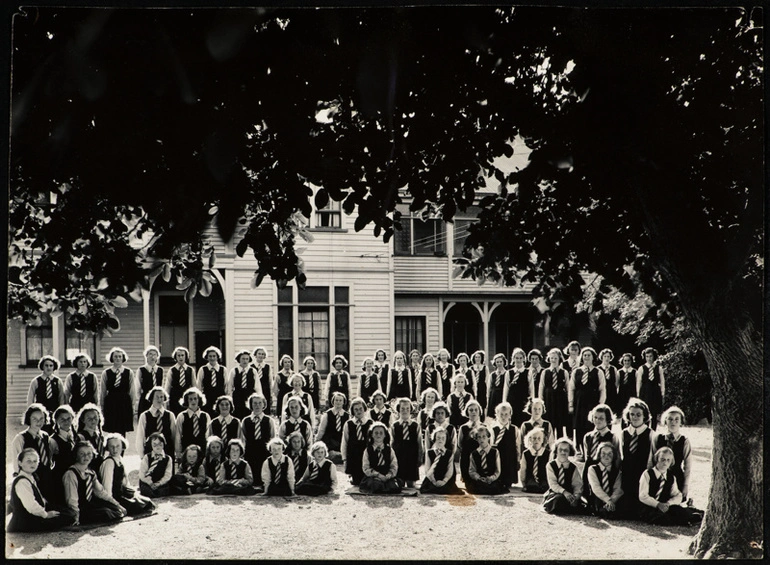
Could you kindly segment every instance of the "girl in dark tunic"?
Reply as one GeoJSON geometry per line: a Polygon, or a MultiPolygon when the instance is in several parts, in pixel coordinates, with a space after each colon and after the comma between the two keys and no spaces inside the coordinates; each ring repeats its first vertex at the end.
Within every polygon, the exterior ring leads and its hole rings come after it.
{"type": "Polygon", "coordinates": [[[123,348],[113,347],[105,358],[113,365],[103,372],[101,378],[101,406],[104,417],[104,430],[121,434],[125,437],[128,432],[134,429],[133,423],[137,402],[133,371],[123,365],[129,359],[123,348]]]}
{"type": "Polygon", "coordinates": [[[138,408],[137,413],[140,414],[149,409],[151,404],[146,398],[147,393],[154,387],[163,385],[164,377],[164,371],[157,363],[160,357],[160,351],[156,346],[150,345],[145,349],[143,354],[146,361],[145,365],[139,368],[136,373],[138,381],[139,388],[137,392],[138,402],[138,408]]]}
{"type": "Polygon", "coordinates": [[[589,346],[582,349],[581,357],[583,364],[572,373],[574,426],[576,443],[581,451],[578,457],[578,461],[584,461],[584,454],[582,453],[583,437],[589,432],[591,427],[588,417],[592,409],[597,405],[605,402],[605,380],[603,372],[598,368],[594,366],[597,356],[595,350],[589,346]]]}

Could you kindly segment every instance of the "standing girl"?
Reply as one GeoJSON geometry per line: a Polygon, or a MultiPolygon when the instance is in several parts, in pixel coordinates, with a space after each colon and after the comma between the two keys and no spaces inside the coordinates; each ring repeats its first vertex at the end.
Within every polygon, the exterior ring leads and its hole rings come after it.
{"type": "Polygon", "coordinates": [[[52,489],[52,502],[59,505],[64,502],[63,495],[62,480],[64,472],[75,462],[73,451],[77,438],[74,432],[73,424],[76,417],[69,405],[61,405],[53,414],[54,428],[50,443],[53,465],[51,481],[56,488],[52,489]]]}
{"type": "Polygon", "coordinates": [[[419,398],[422,390],[419,387],[419,383],[422,367],[421,369],[422,354],[418,350],[414,349],[409,352],[409,367],[414,379],[415,400],[419,398]]]}
{"type": "Polygon", "coordinates": [[[377,349],[374,354],[374,370],[377,375],[380,382],[380,390],[385,391],[387,387],[387,380],[390,370],[387,360],[388,356],[384,349],[377,349]]]}
{"type": "Polygon", "coordinates": [[[207,432],[207,436],[217,436],[222,442],[224,447],[230,439],[239,437],[241,428],[240,424],[240,420],[232,415],[233,407],[233,399],[229,396],[225,395],[218,398],[215,403],[218,415],[217,417],[211,420],[207,432]]]}
{"type": "Polygon", "coordinates": [[[650,412],[645,402],[639,399],[632,398],[623,414],[624,420],[629,421],[631,425],[623,430],[621,438],[622,460],[622,485],[629,509],[638,506],[638,494],[640,477],[645,470],[652,466],[653,449],[652,432],[648,425],[650,421],[650,412]]]}
{"type": "Polygon", "coordinates": [[[421,405],[424,407],[420,409],[418,416],[420,427],[424,432],[427,428],[433,421],[432,415],[432,408],[439,398],[438,392],[432,388],[426,388],[421,395],[421,405]]]}
{"type": "Polygon", "coordinates": [[[567,359],[562,364],[564,369],[571,375],[573,371],[579,367],[581,363],[580,355],[581,353],[581,344],[577,341],[570,341],[563,352],[567,359]]]}
{"type": "Polygon", "coordinates": [[[343,427],[350,415],[345,411],[344,406],[346,402],[346,398],[344,394],[340,392],[333,392],[330,399],[331,408],[325,412],[320,421],[316,436],[314,441],[323,441],[328,447],[330,458],[336,463],[344,458],[344,453],[341,454],[342,434],[343,427]]]}
{"type": "Polygon", "coordinates": [[[77,425],[78,437],[80,441],[86,441],[92,446],[93,452],[91,460],[91,464],[95,472],[99,468],[103,459],[105,448],[102,426],[102,414],[98,406],[91,404],[86,404],[80,411],[77,417],[78,423],[77,425]]]}
{"type": "Polygon", "coordinates": [[[650,423],[651,428],[657,427],[658,421],[662,410],[663,402],[665,395],[665,381],[663,367],[657,363],[659,355],[656,349],[649,347],[642,351],[642,356],[646,363],[640,367],[637,372],[637,393],[639,398],[648,404],[651,418],[650,423]]]}
{"type": "Polygon", "coordinates": [[[405,482],[408,487],[413,488],[415,483],[419,478],[419,471],[423,458],[421,442],[421,431],[418,423],[411,418],[412,404],[410,399],[403,397],[398,399],[396,405],[399,417],[393,424],[391,428],[392,446],[398,461],[398,469],[397,476],[405,482]]]}
{"type": "Polygon", "coordinates": [[[369,444],[363,454],[362,465],[364,476],[359,486],[362,492],[393,494],[401,492],[405,482],[398,477],[398,461],[395,453],[390,445],[389,433],[386,426],[379,422],[375,422],[369,430],[369,444]]]}
{"type": "Polygon", "coordinates": [[[98,381],[96,375],[88,370],[92,365],[92,361],[89,355],[82,352],[78,352],[73,359],[73,364],[77,369],[66,377],[64,384],[64,395],[68,403],[73,411],[78,411],[87,403],[97,403],[99,398],[98,389],[98,381]]]}
{"type": "Polygon", "coordinates": [[[106,357],[107,361],[112,363],[112,367],[105,369],[101,375],[100,394],[101,409],[104,415],[104,430],[119,433],[125,437],[128,432],[134,429],[133,424],[135,411],[137,407],[136,390],[133,371],[123,365],[128,359],[126,352],[118,347],[113,347],[106,357]]]}
{"type": "Polygon", "coordinates": [[[511,423],[511,407],[509,403],[503,401],[495,409],[496,422],[492,429],[494,437],[493,444],[499,452],[501,461],[501,471],[500,480],[507,488],[518,481],[520,463],[521,459],[521,441],[520,430],[511,423]]]}
{"type": "Polygon", "coordinates": [[[622,414],[630,399],[637,397],[636,378],[636,370],[633,366],[634,360],[633,354],[625,353],[620,357],[621,367],[619,370],[619,382],[618,393],[616,401],[616,406],[612,408],[617,415],[622,414]]]}
{"type": "Polygon", "coordinates": [[[157,365],[160,355],[159,349],[153,345],[149,345],[143,352],[146,363],[136,371],[138,390],[137,389],[138,404],[137,413],[140,414],[149,409],[151,404],[146,400],[146,396],[151,389],[156,386],[163,386],[164,374],[163,369],[157,365]]]}
{"type": "Polygon", "coordinates": [[[312,458],[304,474],[297,483],[295,491],[297,495],[317,496],[327,494],[335,490],[337,482],[336,466],[327,458],[328,452],[326,445],[322,442],[315,442],[311,447],[310,451],[312,458]]]}
{"type": "Polygon", "coordinates": [[[425,466],[426,470],[424,479],[420,487],[420,493],[443,494],[459,494],[463,492],[456,486],[454,461],[452,451],[446,447],[446,429],[438,428],[433,432],[432,443],[432,448],[427,452],[425,466]]]}
{"type": "MultiPolygon", "coordinates": [[[[222,360],[222,353],[220,349],[214,346],[209,346],[203,353],[203,358],[208,362],[200,368],[197,375],[197,380],[195,385],[202,395],[208,398],[214,399],[226,394],[226,384],[227,368],[221,364],[222,360]]],[[[214,406],[207,410],[209,416],[214,416],[214,406]]],[[[201,448],[205,448],[205,443],[199,444],[201,448]]]]}
{"type": "Polygon", "coordinates": [[[265,409],[267,405],[267,399],[260,393],[253,393],[248,400],[252,415],[243,419],[241,423],[241,439],[245,445],[245,457],[254,473],[254,487],[262,487],[261,470],[266,459],[269,455],[267,444],[276,434],[275,424],[273,419],[265,414],[265,409]],[[257,474],[256,470],[260,470],[257,474]]]}
{"type": "Polygon", "coordinates": [[[470,370],[470,359],[466,353],[463,352],[458,354],[455,360],[455,376],[459,373],[463,374],[466,378],[466,383],[471,383],[469,374],[470,370]]]}
{"type": "Polygon", "coordinates": [[[413,379],[410,371],[406,364],[406,358],[404,353],[400,351],[395,351],[393,358],[393,365],[388,372],[387,380],[386,393],[387,400],[393,400],[397,398],[405,397],[410,399],[414,398],[413,391],[413,379]]]}
{"type": "Polygon", "coordinates": [[[555,443],[555,459],[548,463],[546,470],[548,486],[548,491],[544,494],[543,505],[546,513],[561,515],[582,513],[581,496],[583,489],[580,473],[576,466],[569,460],[569,456],[574,456],[576,452],[574,445],[568,438],[562,437],[555,443]]]}
{"type": "MultiPolygon", "coordinates": [[[[28,406],[35,403],[42,404],[47,409],[49,413],[53,413],[60,405],[66,404],[64,386],[61,380],[55,373],[59,369],[60,365],[59,360],[50,355],[45,355],[39,360],[38,367],[43,373],[31,381],[28,391],[27,400],[28,406]]],[[[53,426],[48,425],[45,431],[50,432],[53,426]]]]}
{"type": "Polygon", "coordinates": [[[605,384],[606,398],[605,403],[611,407],[616,406],[619,392],[619,374],[618,369],[611,364],[614,357],[613,353],[610,349],[606,348],[600,351],[599,356],[601,363],[599,367],[604,374],[605,380],[605,384]]]}
{"type": "Polygon", "coordinates": [[[496,408],[504,399],[503,393],[508,377],[506,367],[507,363],[506,356],[501,353],[497,353],[493,358],[492,362],[494,369],[490,376],[490,380],[487,407],[487,416],[495,418],[496,408]]]}
{"type": "MultiPolygon", "coordinates": [[[[351,402],[351,417],[345,423],[341,441],[341,457],[343,461],[345,472],[350,478],[352,485],[357,486],[363,477],[362,462],[363,453],[366,448],[368,432],[372,422],[368,417],[366,403],[360,396],[351,402]]],[[[317,440],[317,443],[324,443],[317,440]]]]}
{"type": "Polygon", "coordinates": [[[197,445],[202,453],[206,446],[206,433],[211,419],[208,413],[204,412],[202,407],[206,405],[207,398],[197,387],[192,387],[183,393],[182,404],[183,410],[176,418],[176,433],[175,450],[178,458],[182,457],[182,453],[191,445],[197,445]]]}
{"type": "Polygon", "coordinates": [[[251,366],[252,356],[250,352],[246,350],[240,350],[236,355],[235,359],[238,365],[231,370],[228,378],[227,389],[232,398],[234,405],[234,415],[239,419],[248,415],[249,411],[246,407],[247,399],[255,392],[259,392],[265,395],[256,377],[255,369],[251,366]]]}
{"type": "MultiPolygon", "coordinates": [[[[267,357],[267,352],[266,348],[260,346],[255,348],[253,352],[255,377],[255,381],[259,383],[255,388],[261,390],[267,401],[266,413],[270,415],[270,409],[273,404],[273,390],[276,388],[270,366],[265,361],[267,357]]],[[[251,469],[255,474],[259,474],[259,470],[251,469]]],[[[279,409],[276,414],[281,414],[279,409]]],[[[292,362],[292,372],[293,370],[293,360],[292,362]]],[[[276,402],[281,402],[277,398],[276,402]]]]}
{"type": "Polygon", "coordinates": [[[418,394],[422,397],[423,392],[427,389],[430,388],[436,391],[440,400],[441,396],[441,384],[435,364],[435,360],[432,354],[426,353],[422,359],[421,368],[418,380],[418,394]]]}
{"type": "Polygon", "coordinates": [[[137,433],[136,437],[137,451],[140,456],[147,454],[151,451],[151,445],[146,441],[154,432],[163,436],[165,452],[173,457],[175,453],[176,437],[176,419],[170,410],[166,410],[166,391],[158,385],[149,391],[146,397],[152,406],[140,415],[137,424],[137,433]]]}
{"type": "Polygon", "coordinates": [[[524,411],[528,399],[535,396],[533,384],[529,379],[528,371],[525,365],[526,355],[524,351],[519,348],[515,348],[512,353],[511,357],[513,366],[508,370],[508,377],[505,382],[503,390],[503,398],[512,405],[512,421],[516,426],[520,426],[526,419],[524,411]]]}
{"type": "Polygon", "coordinates": [[[447,398],[451,415],[450,420],[450,424],[456,428],[458,428],[466,422],[465,409],[469,402],[473,400],[473,396],[465,390],[467,383],[467,379],[463,373],[457,373],[452,380],[453,386],[453,392],[447,398]]]}
{"type": "Polygon", "coordinates": [[[360,376],[360,394],[359,396],[368,402],[373,402],[372,396],[375,392],[380,390],[379,378],[374,371],[374,361],[370,356],[363,360],[362,368],[363,372],[360,376]]]}
{"type": "Polygon", "coordinates": [[[193,368],[189,366],[190,358],[189,350],[185,347],[177,346],[173,351],[172,356],[176,363],[167,373],[165,387],[168,396],[169,408],[175,416],[182,411],[180,400],[181,400],[184,392],[190,387],[195,385],[195,376],[193,368]]]}
{"type": "Polygon", "coordinates": [[[527,356],[529,363],[528,374],[530,382],[531,381],[534,393],[532,397],[539,391],[542,372],[543,368],[542,363],[543,359],[542,352],[538,349],[532,349],[527,356]]]}
{"type": "MultiPolygon", "coordinates": [[[[345,407],[347,407],[347,399],[351,397],[350,392],[350,374],[345,370],[348,365],[347,359],[343,356],[338,354],[332,360],[332,364],[333,370],[328,374],[327,381],[328,385],[327,394],[327,398],[331,405],[331,399],[334,393],[340,393],[344,395],[345,401],[345,407]]],[[[329,447],[330,451],[334,451],[330,445],[329,447]]]]}
{"type": "Polygon", "coordinates": [[[486,406],[488,393],[487,392],[488,371],[486,365],[486,354],[483,350],[479,350],[473,353],[472,358],[473,364],[470,369],[471,378],[470,379],[472,391],[475,399],[480,403],[483,416],[486,412],[486,406]]]}
{"type": "Polygon", "coordinates": [[[500,479],[501,471],[501,464],[499,451],[490,444],[491,435],[489,429],[482,425],[473,432],[473,438],[478,442],[479,447],[471,453],[469,468],[469,478],[465,485],[468,492],[474,494],[489,494],[493,495],[507,493],[508,489],[500,479]]]}
{"type": "Polygon", "coordinates": [[[316,360],[311,356],[307,356],[303,361],[303,369],[301,372],[305,379],[306,385],[305,391],[311,396],[315,410],[320,410],[320,393],[321,381],[320,376],[316,368],[316,360]]]}
{"type": "Polygon", "coordinates": [[[562,352],[557,348],[553,348],[548,352],[547,359],[550,366],[542,371],[538,396],[542,398],[549,412],[549,418],[554,428],[556,435],[563,435],[567,437],[572,436],[572,426],[569,411],[568,391],[569,373],[562,367],[562,352]]]}
{"type": "MultiPolygon", "coordinates": [[[[570,402],[571,410],[574,414],[574,427],[577,444],[582,450],[583,438],[590,429],[588,416],[591,410],[597,405],[605,402],[606,396],[604,388],[605,380],[603,373],[595,364],[597,357],[595,350],[591,347],[584,347],[581,354],[582,365],[573,371],[571,381],[572,398],[570,402]]],[[[584,461],[585,454],[581,452],[578,456],[578,461],[584,461]]]]}
{"type": "Polygon", "coordinates": [[[672,406],[663,413],[660,420],[666,427],[667,433],[656,434],[653,441],[653,449],[656,453],[661,447],[668,447],[673,451],[674,461],[670,469],[673,474],[684,501],[688,500],[692,450],[690,440],[681,434],[681,427],[684,423],[684,412],[676,406],[672,406]]]}
{"type": "Polygon", "coordinates": [[[438,390],[443,400],[451,393],[452,389],[451,384],[451,380],[454,374],[455,367],[450,363],[449,364],[450,356],[449,351],[445,348],[443,348],[438,351],[437,356],[438,361],[437,368],[439,379],[439,385],[438,390]]]}
{"type": "Polygon", "coordinates": [[[140,515],[155,509],[154,503],[149,499],[139,494],[129,486],[125,469],[122,458],[123,453],[128,449],[128,441],[119,434],[110,433],[105,436],[105,442],[107,455],[101,465],[98,475],[106,492],[110,494],[118,503],[126,509],[128,516],[140,515]]]}
{"type": "Polygon", "coordinates": [[[469,476],[470,454],[478,447],[478,443],[472,437],[475,430],[482,425],[481,419],[482,413],[480,404],[475,400],[470,400],[465,408],[465,414],[467,421],[460,426],[458,433],[458,448],[460,452],[460,465],[461,475],[463,482],[467,482],[469,476]]]}

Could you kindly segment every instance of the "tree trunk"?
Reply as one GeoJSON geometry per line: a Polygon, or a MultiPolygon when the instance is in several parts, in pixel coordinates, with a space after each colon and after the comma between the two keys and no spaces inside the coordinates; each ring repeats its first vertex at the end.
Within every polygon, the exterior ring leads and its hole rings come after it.
{"type": "Polygon", "coordinates": [[[719,315],[704,311],[688,316],[707,360],[713,384],[713,443],[712,478],[707,508],[701,528],[688,550],[698,558],[761,558],[763,554],[763,389],[762,385],[763,353],[761,337],[755,332],[751,320],[738,309],[725,308],[719,315]]]}

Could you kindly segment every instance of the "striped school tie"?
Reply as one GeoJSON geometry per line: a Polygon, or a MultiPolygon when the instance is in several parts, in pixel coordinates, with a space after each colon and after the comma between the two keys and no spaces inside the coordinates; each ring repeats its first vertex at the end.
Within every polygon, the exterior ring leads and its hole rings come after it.
{"type": "Polygon", "coordinates": [[[565,468],[560,465],[558,465],[558,470],[557,481],[560,486],[565,487],[565,468]]]}
{"type": "Polygon", "coordinates": [[[364,386],[365,389],[368,389],[370,385],[371,376],[370,375],[366,375],[364,386]]]}
{"type": "Polygon", "coordinates": [[[86,394],[86,376],[81,374],[80,379],[80,392],[81,398],[85,398],[86,394]]]}
{"type": "Polygon", "coordinates": [[[593,443],[590,456],[594,461],[598,461],[598,456],[599,446],[602,442],[600,436],[596,435],[593,440],[593,443]]]}
{"type": "Polygon", "coordinates": [[[662,496],[666,480],[666,474],[662,474],[660,478],[660,482],[655,497],[656,500],[660,501],[662,496]]]}
{"type": "Polygon", "coordinates": [[[120,386],[122,378],[122,372],[120,372],[116,374],[116,377],[114,383],[114,388],[118,388],[120,386]]]}
{"type": "Polygon", "coordinates": [[[653,381],[655,376],[653,370],[654,369],[649,369],[648,372],[648,380],[652,382],[653,381]]]}
{"type": "Polygon", "coordinates": [[[227,425],[225,421],[221,420],[221,438],[224,445],[226,446],[228,439],[228,432],[227,425]]]}
{"type": "Polygon", "coordinates": [[[241,389],[245,390],[247,387],[247,374],[244,370],[241,374],[241,389]]]}
{"type": "Polygon", "coordinates": [[[499,388],[501,386],[502,378],[502,374],[498,372],[497,374],[496,372],[496,381],[495,386],[499,388]]]}
{"type": "Polygon", "coordinates": [[[253,420],[254,424],[254,440],[258,441],[261,437],[261,418],[256,418],[256,416],[253,420]]]}
{"type": "Polygon", "coordinates": [[[403,441],[408,441],[410,440],[410,436],[409,423],[402,424],[403,426],[403,441]]]}
{"type": "Polygon", "coordinates": [[[674,434],[668,434],[666,437],[668,447],[672,449],[672,451],[676,443],[676,441],[673,435],[674,434]]]}
{"type": "Polygon", "coordinates": [[[466,401],[464,396],[461,396],[459,400],[459,411],[462,413],[464,410],[466,401]]]}
{"type": "Polygon", "coordinates": [[[299,470],[300,462],[300,453],[296,453],[292,456],[292,461],[294,466],[295,472],[298,468],[299,470]]]}
{"type": "Polygon", "coordinates": [[[47,380],[46,378],[46,395],[47,399],[51,399],[53,395],[52,384],[52,379],[48,378],[47,380]]]}
{"type": "Polygon", "coordinates": [[[506,432],[506,428],[505,427],[501,427],[496,441],[495,444],[498,445],[500,444],[506,432]]]}
{"type": "Polygon", "coordinates": [[[533,459],[533,475],[535,482],[539,483],[540,482],[539,473],[539,462],[540,456],[536,455],[535,455],[533,459]]]}
{"type": "Polygon", "coordinates": [[[338,388],[341,389],[343,388],[342,378],[341,373],[337,373],[337,378],[338,388]]]}
{"type": "Polygon", "coordinates": [[[359,442],[364,440],[364,436],[362,426],[362,422],[357,420],[356,425],[356,436],[359,442]]]}
{"type": "Polygon", "coordinates": [[[432,385],[432,372],[430,371],[426,371],[426,383],[427,387],[433,386],[432,385]]]}
{"type": "Polygon", "coordinates": [[[634,454],[636,452],[638,444],[638,436],[635,430],[631,433],[631,438],[629,444],[629,449],[630,453],[634,454]]]}
{"type": "Polygon", "coordinates": [[[588,381],[588,372],[584,370],[583,372],[582,370],[582,376],[581,381],[583,385],[586,385],[588,381]]]}
{"type": "Polygon", "coordinates": [[[193,414],[193,435],[196,439],[198,437],[200,432],[200,428],[199,415],[196,413],[197,414],[193,414]]]}
{"type": "Polygon", "coordinates": [[[92,499],[94,491],[94,474],[91,472],[86,472],[86,484],[85,497],[88,502],[92,499]]]}
{"type": "Polygon", "coordinates": [[[225,474],[224,467],[221,461],[217,461],[215,469],[215,474],[216,482],[220,484],[224,482],[225,478],[225,474]]]}
{"type": "Polygon", "coordinates": [[[602,469],[602,471],[601,486],[603,491],[608,494],[610,493],[609,486],[609,473],[607,469],[605,468],[606,469],[602,469]]]}
{"type": "Polygon", "coordinates": [[[307,376],[308,389],[311,393],[314,391],[315,387],[315,382],[314,375],[311,374],[307,376]]]}
{"type": "Polygon", "coordinates": [[[230,473],[230,479],[233,480],[237,479],[236,472],[237,474],[237,468],[235,463],[229,460],[228,464],[230,473]]]}
{"type": "Polygon", "coordinates": [[[48,466],[48,452],[45,440],[42,434],[37,438],[37,443],[40,461],[41,466],[48,466]]]}
{"type": "Polygon", "coordinates": [[[156,432],[161,434],[162,436],[164,429],[163,416],[163,412],[159,412],[157,416],[156,417],[156,432]]]}
{"type": "Polygon", "coordinates": [[[486,455],[482,453],[480,459],[480,475],[485,476],[487,472],[487,464],[486,455]]]}
{"type": "Polygon", "coordinates": [[[319,474],[319,467],[315,462],[311,462],[310,467],[311,465],[311,472],[309,478],[310,481],[316,480],[319,474]]]}
{"type": "Polygon", "coordinates": [[[217,371],[211,370],[211,384],[212,388],[216,388],[217,384],[217,371]]]}
{"type": "Polygon", "coordinates": [[[342,430],[342,420],[341,415],[335,415],[336,423],[336,430],[337,432],[341,432],[342,430]]]}
{"type": "Polygon", "coordinates": [[[518,382],[519,374],[521,374],[517,371],[512,371],[512,377],[510,383],[511,384],[516,384],[517,380],[518,382]]]}
{"type": "Polygon", "coordinates": [[[263,374],[263,370],[264,370],[263,366],[261,366],[257,369],[255,381],[256,380],[257,380],[261,381],[263,374]]]}
{"type": "Polygon", "coordinates": [[[180,384],[182,389],[186,389],[186,368],[183,367],[180,371],[180,384]]]}
{"type": "Polygon", "coordinates": [[[281,465],[280,463],[275,467],[274,479],[273,483],[276,484],[280,483],[282,476],[281,469],[281,465]]]}
{"type": "Polygon", "coordinates": [[[398,370],[398,383],[399,385],[403,385],[403,372],[402,370],[398,370]]]}
{"type": "Polygon", "coordinates": [[[558,384],[558,377],[557,372],[553,372],[552,375],[552,386],[553,390],[557,390],[558,384]]]}
{"type": "Polygon", "coordinates": [[[384,466],[385,463],[383,451],[380,449],[376,449],[377,453],[378,461],[377,466],[380,467],[384,466]]]}
{"type": "Polygon", "coordinates": [[[159,455],[157,456],[153,456],[151,457],[152,461],[146,473],[146,477],[151,477],[154,471],[157,467],[163,458],[163,456],[159,455]]]}

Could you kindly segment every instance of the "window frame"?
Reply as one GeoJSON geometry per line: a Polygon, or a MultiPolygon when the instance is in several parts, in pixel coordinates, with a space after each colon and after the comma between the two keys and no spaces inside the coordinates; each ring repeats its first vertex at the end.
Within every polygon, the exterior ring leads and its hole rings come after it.
{"type": "Polygon", "coordinates": [[[409,241],[409,250],[399,249],[399,239],[397,235],[393,238],[393,252],[394,256],[431,257],[448,257],[448,235],[449,231],[444,220],[433,215],[424,221],[419,212],[413,212],[400,206],[398,207],[401,214],[400,222],[402,226],[401,232],[408,231],[409,241]],[[434,229],[434,243],[432,252],[416,252],[415,241],[415,221],[419,221],[426,224],[433,223],[434,229]],[[440,239],[441,243],[441,249],[437,250],[435,243],[440,239]],[[440,228],[438,234],[436,234],[436,227],[440,228]]]}
{"type": "MultiPolygon", "coordinates": [[[[427,342],[427,316],[423,315],[413,316],[402,316],[396,315],[394,318],[394,344],[395,350],[399,350],[403,352],[408,356],[411,350],[416,349],[423,354],[426,352],[427,342]],[[418,321],[422,324],[419,329],[421,334],[422,345],[420,346],[408,344],[405,348],[403,344],[399,344],[399,321],[409,321],[407,320],[418,321]]],[[[406,332],[413,331],[409,328],[406,328],[406,332]]]]}

